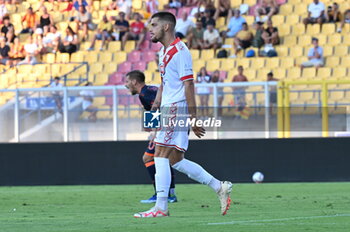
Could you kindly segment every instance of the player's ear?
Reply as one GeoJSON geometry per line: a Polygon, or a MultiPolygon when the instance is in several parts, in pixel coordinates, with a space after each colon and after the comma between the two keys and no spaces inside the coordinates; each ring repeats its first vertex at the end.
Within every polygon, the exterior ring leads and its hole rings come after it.
{"type": "Polygon", "coordinates": [[[163,25],[164,31],[169,31],[170,27],[170,24],[168,23],[166,23],[163,25]]]}

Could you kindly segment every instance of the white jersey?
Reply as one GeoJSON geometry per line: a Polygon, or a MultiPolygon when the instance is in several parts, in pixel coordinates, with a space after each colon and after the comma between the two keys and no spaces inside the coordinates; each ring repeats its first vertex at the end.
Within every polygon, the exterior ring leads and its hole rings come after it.
{"type": "Polygon", "coordinates": [[[192,59],[190,52],[184,43],[178,38],[164,51],[164,47],[162,47],[159,53],[159,68],[162,80],[163,90],[162,97],[161,106],[186,100],[185,94],[184,81],[193,80],[192,59]]]}

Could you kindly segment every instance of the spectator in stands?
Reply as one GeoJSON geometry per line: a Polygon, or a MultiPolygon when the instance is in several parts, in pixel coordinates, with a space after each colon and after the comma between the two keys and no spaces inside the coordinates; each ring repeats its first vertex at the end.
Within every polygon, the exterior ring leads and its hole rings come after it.
{"type": "Polygon", "coordinates": [[[236,10],[233,10],[234,15],[235,16],[231,17],[232,13],[232,11],[229,11],[229,15],[228,18],[230,19],[228,24],[228,28],[226,32],[223,33],[223,39],[225,40],[226,37],[232,38],[236,36],[238,32],[242,30],[243,26],[241,25],[246,22],[245,18],[240,15],[240,10],[238,9],[234,9],[236,10]]]}
{"type": "Polygon", "coordinates": [[[215,12],[214,17],[215,20],[219,18],[220,17],[227,17],[228,15],[229,10],[231,10],[231,1],[229,0],[218,0],[218,7],[217,7],[215,12]]]}
{"type": "MultiPolygon", "coordinates": [[[[199,96],[200,100],[200,105],[203,110],[202,115],[203,116],[207,116],[209,112],[208,105],[209,98],[210,92],[210,88],[208,87],[198,87],[197,86],[196,91],[199,96]]],[[[211,82],[211,78],[207,71],[205,67],[202,67],[197,75],[196,82],[197,83],[203,84],[207,84],[211,82]]]]}
{"type": "Polygon", "coordinates": [[[78,39],[78,38],[77,34],[73,31],[71,27],[68,26],[66,30],[66,35],[64,39],[62,40],[61,41],[58,47],[59,51],[62,53],[69,53],[69,54],[73,53],[77,51],[78,39]]]}
{"type": "Polygon", "coordinates": [[[340,33],[345,25],[346,24],[350,24],[350,9],[349,9],[345,11],[344,14],[343,19],[342,19],[340,27],[337,30],[337,32],[340,33]]]}
{"type": "Polygon", "coordinates": [[[236,38],[235,36],[234,40],[235,56],[237,56],[238,52],[242,50],[250,47],[252,43],[253,36],[252,32],[249,31],[249,28],[247,23],[243,23],[243,29],[237,33],[236,38]]]}
{"type": "Polygon", "coordinates": [[[15,29],[14,27],[10,27],[7,33],[6,34],[6,41],[8,44],[12,44],[13,43],[15,38],[17,38],[17,36],[15,34],[15,29]]]}
{"type": "Polygon", "coordinates": [[[318,0],[313,0],[313,1],[308,7],[308,17],[303,20],[305,27],[306,29],[308,24],[313,24],[317,23],[320,24],[321,27],[324,22],[325,22],[325,7],[324,3],[323,3],[318,0]]]}
{"type": "MultiPolygon", "coordinates": [[[[80,91],[79,95],[83,97],[82,106],[83,111],[90,113],[90,114],[88,117],[88,119],[94,122],[96,122],[97,118],[97,114],[98,110],[97,108],[93,106],[93,99],[95,95],[94,91],[92,90],[83,90],[81,91],[80,91]]],[[[89,82],[84,86],[92,86],[92,84],[93,83],[89,82]]]]}
{"type": "Polygon", "coordinates": [[[147,0],[146,3],[146,10],[147,14],[145,18],[149,18],[154,14],[158,12],[159,3],[158,0],[147,0]]]}
{"type": "Polygon", "coordinates": [[[46,7],[44,6],[41,7],[42,13],[42,15],[40,17],[40,22],[39,27],[42,28],[45,26],[49,26],[53,24],[54,23],[52,15],[49,14],[46,7]]]}
{"type": "Polygon", "coordinates": [[[117,0],[111,0],[110,4],[109,4],[105,10],[117,10],[118,9],[118,5],[117,0]]]}
{"type": "Polygon", "coordinates": [[[90,12],[88,12],[84,6],[80,6],[79,8],[79,12],[76,13],[75,21],[76,23],[76,30],[74,31],[78,32],[79,28],[83,30],[82,41],[85,41],[87,38],[88,34],[88,30],[95,30],[94,25],[92,22],[92,16],[90,12]]]}
{"type": "Polygon", "coordinates": [[[182,14],[182,18],[177,20],[175,29],[176,33],[175,35],[181,39],[185,38],[187,35],[187,34],[191,29],[191,28],[195,26],[192,20],[189,19],[188,16],[187,12],[183,12],[182,14]]]}
{"type": "MultiPolygon", "coordinates": [[[[63,104],[62,103],[63,98],[62,95],[62,91],[52,91],[52,97],[54,101],[59,112],[59,113],[63,114],[62,107],[63,104]]],[[[55,76],[54,80],[50,85],[49,87],[54,88],[62,88],[63,86],[61,82],[60,84],[60,77],[55,76]]]]}
{"type": "Polygon", "coordinates": [[[9,52],[10,54],[10,48],[6,43],[6,39],[4,37],[0,37],[0,64],[5,65],[9,65],[11,64],[10,59],[9,52]]]}
{"type": "Polygon", "coordinates": [[[34,39],[32,35],[30,35],[27,40],[27,42],[24,46],[25,55],[25,59],[17,64],[19,65],[26,64],[30,64],[34,65],[34,64],[38,63],[36,57],[40,52],[40,49],[38,45],[34,39]]]}
{"type": "MultiPolygon", "coordinates": [[[[269,93],[270,97],[269,95],[270,104],[275,105],[277,102],[277,93],[276,86],[270,86],[269,91],[269,93]]],[[[267,81],[279,81],[279,79],[275,78],[274,79],[274,75],[273,72],[269,72],[267,75],[267,81]]]]}
{"type": "Polygon", "coordinates": [[[215,29],[213,24],[208,24],[203,36],[204,44],[203,48],[206,49],[214,49],[214,53],[216,53],[216,50],[221,47],[222,43],[222,41],[219,32],[215,29]]]}
{"type": "Polygon", "coordinates": [[[324,66],[323,55],[323,51],[322,47],[319,46],[317,38],[312,38],[312,43],[313,47],[311,48],[310,49],[308,53],[308,61],[305,62],[301,64],[301,67],[302,69],[306,67],[314,67],[318,68],[324,66]]]}
{"type": "Polygon", "coordinates": [[[197,4],[197,7],[200,8],[204,7],[205,10],[210,12],[210,17],[214,17],[214,15],[216,11],[215,5],[215,1],[213,0],[199,0],[197,4]]]}
{"type": "Polygon", "coordinates": [[[134,15],[135,21],[130,26],[130,30],[123,36],[121,46],[121,50],[124,50],[127,40],[137,40],[137,43],[135,48],[137,51],[144,40],[146,32],[145,31],[145,26],[143,22],[141,20],[141,16],[139,13],[135,13],[134,15]]]}
{"type": "Polygon", "coordinates": [[[272,16],[278,12],[278,5],[276,1],[277,0],[262,0],[261,5],[256,8],[255,11],[256,22],[264,22],[271,18],[272,16]],[[261,16],[265,15],[266,17],[264,18],[261,16]]]}
{"type": "Polygon", "coordinates": [[[88,4],[86,0],[74,0],[73,5],[74,9],[78,12],[79,12],[79,8],[82,6],[85,8],[89,7],[88,6],[88,4]]]}
{"type": "MultiPolygon", "coordinates": [[[[44,34],[43,42],[48,52],[56,53],[60,42],[61,34],[57,29],[58,28],[54,25],[51,25],[48,33],[44,34]]],[[[47,28],[47,26],[43,28],[47,28]]]]}
{"type": "Polygon", "coordinates": [[[263,38],[265,44],[267,44],[278,45],[280,42],[278,31],[278,28],[273,26],[272,20],[270,18],[267,22],[267,27],[262,34],[262,38],[263,38]]]}
{"type": "Polygon", "coordinates": [[[252,42],[252,46],[257,47],[255,48],[259,48],[263,46],[264,44],[264,38],[263,40],[262,35],[264,32],[263,23],[261,22],[258,22],[254,23],[254,24],[256,31],[256,33],[255,34],[252,42]]]}
{"type": "Polygon", "coordinates": [[[201,20],[197,20],[196,25],[196,27],[192,28],[187,37],[187,45],[189,49],[203,49],[204,45],[204,39],[203,41],[204,35],[204,30],[202,26],[202,22],[201,20]]]}
{"type": "Polygon", "coordinates": [[[45,46],[44,48],[43,37],[43,29],[39,27],[39,28],[36,29],[34,35],[33,34],[34,38],[33,39],[35,44],[36,44],[38,48],[39,54],[43,54],[47,53],[45,46]]]}
{"type": "Polygon", "coordinates": [[[129,28],[129,23],[125,18],[125,13],[121,11],[120,13],[119,11],[119,19],[116,20],[114,27],[116,31],[116,33],[113,33],[115,40],[122,40],[123,36],[128,32],[129,28]]]}
{"type": "Polygon", "coordinates": [[[131,19],[132,13],[132,1],[130,0],[117,0],[117,4],[118,8],[116,8],[120,11],[125,13],[126,14],[126,18],[127,20],[131,19]]]}
{"type": "MultiPolygon", "coordinates": [[[[239,107],[239,108],[244,108],[246,104],[245,95],[245,91],[246,87],[233,87],[234,103],[235,105],[239,107]]],[[[247,77],[243,74],[244,71],[243,66],[238,66],[238,74],[233,77],[232,82],[248,82],[248,81],[247,77]]],[[[241,110],[243,109],[239,109],[241,110]]]]}
{"type": "Polygon", "coordinates": [[[72,0],[68,0],[68,3],[66,8],[62,10],[61,9],[61,13],[68,12],[69,16],[72,17],[73,15],[73,8],[75,11],[75,8],[74,8],[72,0]]]}
{"type": "Polygon", "coordinates": [[[4,0],[0,0],[0,24],[4,23],[3,22],[3,19],[6,15],[7,17],[8,11],[5,4],[4,0]]]}
{"type": "Polygon", "coordinates": [[[104,15],[102,20],[99,24],[97,28],[97,32],[94,37],[89,48],[88,49],[89,51],[93,50],[96,40],[102,40],[102,45],[101,43],[100,51],[102,51],[105,45],[106,41],[111,41],[112,39],[113,26],[111,22],[108,19],[106,15],[104,15]]]}
{"type": "Polygon", "coordinates": [[[339,9],[339,5],[335,2],[331,5],[333,6],[328,6],[327,10],[327,14],[325,14],[326,18],[326,22],[334,23],[339,22],[340,22],[342,17],[341,13],[339,9]]]}
{"type": "Polygon", "coordinates": [[[10,24],[10,20],[9,16],[5,16],[3,19],[3,22],[4,24],[1,29],[2,36],[6,36],[7,32],[11,29],[9,28],[14,28],[14,26],[11,22],[10,24]]]}
{"type": "Polygon", "coordinates": [[[25,58],[25,54],[24,47],[20,42],[19,38],[17,37],[16,37],[13,44],[11,44],[11,49],[9,55],[10,55],[11,65],[16,65],[25,58]]]}
{"type": "MultiPolygon", "coordinates": [[[[218,114],[219,116],[222,115],[222,106],[221,108],[222,104],[224,95],[223,87],[218,87],[218,114]]],[[[219,70],[215,70],[212,74],[211,77],[211,81],[214,83],[218,83],[222,82],[221,78],[220,77],[220,72],[219,70]]]]}
{"type": "Polygon", "coordinates": [[[36,27],[37,23],[37,16],[35,12],[33,11],[32,7],[29,7],[27,10],[27,12],[22,19],[22,23],[23,31],[22,29],[21,33],[33,33],[36,27]],[[24,22],[25,24],[25,25],[23,24],[24,22]]]}
{"type": "Polygon", "coordinates": [[[163,8],[166,9],[175,9],[176,11],[176,15],[177,13],[179,8],[183,7],[182,6],[181,0],[169,0],[169,3],[164,5],[163,8]]]}
{"type": "Polygon", "coordinates": [[[205,16],[201,17],[202,24],[204,29],[206,29],[207,24],[210,23],[214,25],[215,28],[216,23],[214,18],[211,16],[210,11],[211,10],[205,10],[204,15],[205,16]]]}

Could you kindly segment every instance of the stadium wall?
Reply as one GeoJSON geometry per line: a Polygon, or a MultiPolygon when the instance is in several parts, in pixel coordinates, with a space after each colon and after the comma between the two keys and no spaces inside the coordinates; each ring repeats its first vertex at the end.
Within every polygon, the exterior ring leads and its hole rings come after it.
{"type": "MultiPolygon", "coordinates": [[[[264,173],[266,182],[297,182],[320,181],[350,181],[349,165],[350,161],[350,138],[309,138],[307,139],[252,139],[230,140],[213,140],[191,141],[187,154],[187,158],[194,160],[201,164],[210,172],[220,179],[227,179],[236,182],[250,182],[252,173],[259,170],[264,173]]],[[[149,178],[141,160],[142,155],[148,143],[144,141],[133,141],[129,142],[54,143],[0,144],[0,185],[14,186],[19,185],[58,185],[87,184],[141,184],[150,183],[149,178]]],[[[177,173],[177,183],[192,183],[189,179],[182,174],[177,173]]]]}

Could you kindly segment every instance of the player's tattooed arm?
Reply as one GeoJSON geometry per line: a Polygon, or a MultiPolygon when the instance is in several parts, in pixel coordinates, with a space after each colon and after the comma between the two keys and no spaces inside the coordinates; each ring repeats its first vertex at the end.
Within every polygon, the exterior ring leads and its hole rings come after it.
{"type": "MultiPolygon", "coordinates": [[[[196,115],[197,117],[196,110],[196,104],[195,97],[194,84],[193,80],[187,80],[189,81],[184,81],[185,91],[186,100],[188,105],[188,111],[190,115],[190,118],[196,120],[196,115]]],[[[196,122],[195,124],[192,128],[193,131],[196,136],[200,138],[204,136],[205,132],[205,128],[196,126],[196,122]]]]}
{"type": "Polygon", "coordinates": [[[162,95],[163,87],[163,86],[162,83],[158,89],[156,97],[152,106],[151,111],[157,111],[155,110],[160,109],[162,95]]]}

